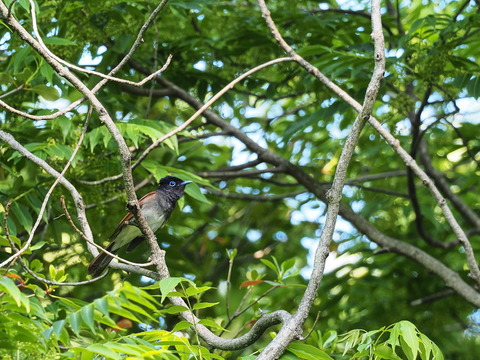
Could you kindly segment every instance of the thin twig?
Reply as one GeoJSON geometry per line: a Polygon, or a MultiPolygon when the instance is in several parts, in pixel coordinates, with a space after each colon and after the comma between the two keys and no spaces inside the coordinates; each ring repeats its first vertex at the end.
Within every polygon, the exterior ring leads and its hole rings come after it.
{"type": "MultiPolygon", "coordinates": [[[[366,92],[363,106],[360,106],[360,111],[352,126],[340,156],[331,188],[326,192],[327,208],[326,219],[322,231],[317,249],[315,253],[312,275],[298,307],[298,311],[292,318],[288,326],[283,326],[274,340],[267,345],[257,358],[259,360],[276,359],[282,355],[288,345],[292,340],[301,336],[301,328],[307,317],[316,295],[318,287],[323,277],[326,259],[329,253],[329,245],[332,239],[340,207],[342,192],[346,177],[347,170],[362,129],[370,117],[385,69],[385,51],[382,30],[380,7],[380,0],[372,0],[372,37],[374,44],[374,70],[366,92]]],[[[297,54],[284,40],[277,28],[266,5],[264,0],[258,0],[262,14],[271,32],[279,44],[288,54],[309,71],[336,88],[338,87],[316,69],[297,54]]],[[[346,94],[342,89],[342,93],[346,94]]]]}
{"type": "Polygon", "coordinates": [[[229,303],[230,299],[231,279],[232,270],[234,261],[234,256],[230,255],[229,256],[229,264],[227,276],[226,285],[227,286],[225,303],[227,320],[229,321],[231,320],[230,313],[230,308],[229,303]]]}
{"type": "MultiPolygon", "coordinates": [[[[262,64],[244,73],[232,81],[217,93],[204,104],[188,119],[184,123],[152,143],[140,156],[132,166],[133,169],[140,165],[142,161],[146,158],[149,153],[167,139],[182,131],[206,110],[217,100],[227,92],[232,89],[235,85],[247,77],[256,72],[269,66],[279,63],[289,61],[293,61],[293,59],[289,57],[284,57],[272,60],[262,64]]],[[[113,176],[92,182],[93,181],[88,182],[88,185],[97,185],[106,182],[120,179],[123,175],[120,174],[113,176]]]]}
{"type": "Polygon", "coordinates": [[[382,180],[386,178],[393,177],[401,177],[406,176],[406,171],[404,170],[397,170],[393,171],[374,174],[367,175],[347,180],[346,183],[353,185],[354,183],[361,182],[365,182],[377,180],[382,180]]]}
{"type": "Polygon", "coordinates": [[[169,55],[165,64],[162,68],[158,70],[146,77],[142,80],[138,82],[134,82],[129,80],[122,79],[101,73],[96,71],[86,69],[72,64],[60,58],[50,51],[43,41],[42,37],[40,35],[38,30],[36,18],[35,5],[33,0],[29,0],[30,4],[31,10],[32,25],[33,31],[40,45],[47,54],[52,58],[69,68],[85,73],[101,77],[106,80],[127,84],[135,86],[141,86],[161,73],[166,70],[172,58],[172,55],[169,55]]]}
{"type": "Polygon", "coordinates": [[[51,114],[45,115],[33,115],[19,110],[9,105],[5,101],[0,100],[0,106],[13,113],[32,120],[50,120],[55,119],[69,112],[82,103],[86,98],[81,98],[63,109],[51,114]]]}
{"type": "Polygon", "coordinates": [[[244,308],[240,310],[240,305],[234,313],[234,314],[230,322],[234,320],[235,318],[240,316],[247,311],[253,306],[266,296],[281,286],[273,286],[260,295],[254,301],[249,304],[244,308]]]}
{"type": "Polygon", "coordinates": [[[276,201],[281,201],[286,199],[296,197],[296,196],[307,192],[306,190],[299,191],[292,193],[277,195],[271,195],[267,196],[257,195],[244,194],[234,193],[227,193],[211,188],[205,188],[208,192],[213,194],[217,196],[234,199],[249,201],[263,202],[276,201]]]}
{"type": "MultiPolygon", "coordinates": [[[[19,256],[18,259],[21,265],[24,269],[26,271],[33,277],[37,280],[41,282],[49,285],[66,286],[74,286],[83,285],[87,284],[92,283],[105,277],[108,273],[103,274],[95,278],[89,280],[78,282],[58,282],[49,280],[39,276],[29,268],[25,262],[22,258],[22,256],[19,256]]],[[[8,201],[6,205],[5,213],[4,218],[4,225],[5,233],[6,237],[10,244],[14,253],[19,251],[15,244],[11,238],[7,222],[9,216],[10,208],[12,201],[8,201]]]]}
{"type": "Polygon", "coordinates": [[[293,59],[289,57],[275,59],[262,64],[250,70],[239,76],[228,84],[221,90],[211,98],[199,109],[187,120],[181,125],[167,134],[163,136],[148,147],[144,152],[132,166],[133,169],[140,164],[152,150],[159,146],[162,142],[178,133],[183,130],[213,104],[217,100],[242,80],[256,72],[269,66],[283,62],[289,61],[293,61],[293,59]]]}
{"type": "Polygon", "coordinates": [[[12,12],[13,7],[18,0],[13,0],[9,6],[8,9],[8,17],[10,17],[12,12]]]}
{"type": "MultiPolygon", "coordinates": [[[[480,269],[476,260],[471,244],[455,218],[445,199],[437,188],[432,180],[418,165],[415,161],[400,144],[399,140],[394,137],[375,117],[371,116],[367,119],[370,124],[386,141],[400,157],[413,171],[422,181],[437,202],[451,228],[464,247],[466,259],[473,278],[480,286],[480,269]]],[[[359,113],[362,111],[362,105],[322,73],[314,66],[299,55],[287,44],[278,31],[270,17],[270,13],[266,7],[261,5],[265,17],[268,25],[277,41],[284,50],[289,55],[306,70],[313,75],[359,113]]],[[[383,56],[383,54],[376,53],[375,56],[383,56]]],[[[263,4],[264,0],[258,0],[263,4]]]]}
{"type": "Polygon", "coordinates": [[[1,95],[0,94],[0,99],[6,97],[23,89],[24,85],[25,84],[23,84],[19,86],[1,95]]]}
{"type": "Polygon", "coordinates": [[[299,340],[304,341],[311,335],[315,328],[318,321],[320,317],[321,313],[322,312],[318,311],[313,324],[311,328],[307,334],[303,336],[303,334],[299,339],[299,340]]]}
{"type": "MultiPolygon", "coordinates": [[[[121,61],[109,72],[107,76],[112,76],[117,72],[127,63],[141,43],[144,34],[155,18],[164,7],[169,0],[162,0],[162,2],[155,8],[141,28],[131,48],[121,61]]],[[[51,120],[69,112],[86,100],[88,96],[84,96],[66,107],[52,114],[36,116],[21,111],[10,106],[1,100],[0,101],[0,105],[11,112],[33,120],[51,120]]],[[[103,79],[92,89],[92,93],[98,92],[108,81],[108,79],[103,79]]],[[[6,20],[11,18],[10,8],[7,9],[6,20]]],[[[14,0],[10,6],[11,7],[15,2],[14,0]]],[[[61,74],[58,68],[57,73],[61,74]]]]}
{"type": "Polygon", "coordinates": [[[61,204],[65,215],[70,225],[83,239],[96,248],[110,256],[115,259],[121,262],[132,266],[145,267],[150,266],[154,263],[151,262],[145,263],[139,263],[131,262],[120,257],[106,250],[106,249],[87,238],[75,224],[72,219],[69,213],[66,205],[64,196],[62,195],[60,198],[61,204]]]}
{"type": "Polygon", "coordinates": [[[230,171],[226,170],[224,171],[218,170],[198,172],[198,175],[204,178],[212,178],[210,177],[226,179],[227,178],[250,177],[254,177],[258,175],[264,174],[275,173],[280,173],[284,171],[284,169],[277,167],[278,168],[256,169],[236,171],[230,171]]]}
{"type": "Polygon", "coordinates": [[[443,290],[433,294],[417,299],[413,300],[410,302],[410,306],[417,306],[436,301],[455,294],[455,290],[449,288],[444,290],[443,290]]]}
{"type": "Polygon", "coordinates": [[[46,207],[50,197],[53,191],[70,166],[77,154],[79,150],[84,138],[88,128],[88,125],[91,114],[92,108],[90,108],[82,131],[75,147],[70,158],[69,159],[63,169],[50,188],[45,196],[35,223],[31,230],[29,237],[26,243],[21,249],[6,260],[0,264],[0,268],[4,266],[18,257],[26,251],[30,245],[33,239],[36,230],[41,221],[46,207]]]}

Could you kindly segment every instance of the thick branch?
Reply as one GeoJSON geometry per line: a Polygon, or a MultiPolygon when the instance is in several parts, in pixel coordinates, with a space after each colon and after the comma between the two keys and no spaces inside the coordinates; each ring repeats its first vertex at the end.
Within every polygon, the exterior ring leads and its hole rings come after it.
{"type": "MultiPolygon", "coordinates": [[[[325,222],[316,252],[311,277],[298,308],[297,312],[287,326],[283,326],[273,341],[268,344],[257,359],[276,359],[281,356],[291,341],[297,337],[300,329],[308,316],[310,309],[313,304],[318,288],[323,277],[326,259],[329,253],[329,246],[333,235],[342,197],[342,191],[345,181],[348,167],[363,128],[371,114],[384,72],[385,66],[385,53],[380,11],[380,0],[372,0],[372,36],[375,47],[375,64],[373,74],[366,92],[364,103],[353,125],[342,150],[331,188],[326,192],[327,204],[327,212],[325,222]]],[[[287,46],[277,29],[271,17],[264,0],[258,0],[264,18],[271,31],[279,43],[287,46]]],[[[293,50],[288,54],[293,55],[293,50]]]]}
{"type": "Polygon", "coordinates": [[[197,176],[198,175],[205,178],[221,178],[223,179],[228,178],[249,177],[253,177],[264,174],[275,173],[280,173],[285,170],[279,167],[275,168],[259,169],[243,170],[235,171],[225,170],[223,171],[219,169],[218,170],[210,171],[197,172],[197,176]]]}
{"type": "Polygon", "coordinates": [[[340,210],[341,216],[351,223],[357,229],[378,245],[389,251],[403,255],[418,263],[431,272],[443,280],[447,286],[453,289],[459,295],[476,307],[480,307],[480,294],[472,287],[464,281],[460,275],[424,251],[414,246],[386,235],[382,233],[374,227],[364,218],[355,213],[350,207],[342,204],[340,210]]]}
{"type": "Polygon", "coordinates": [[[0,130],[0,139],[9,145],[13,149],[19,152],[23,156],[41,167],[49,174],[55,178],[70,192],[75,203],[77,211],[77,217],[83,232],[88,239],[93,239],[93,235],[88,223],[85,212],[85,205],[82,197],[75,187],[64,177],[62,177],[60,173],[54,169],[46,162],[29,151],[16,141],[12,135],[0,130]]]}
{"type": "MultiPolygon", "coordinates": [[[[475,258],[472,247],[465,233],[456,220],[446,201],[433,182],[426,173],[422,170],[411,156],[401,146],[399,141],[381,125],[379,121],[372,116],[368,120],[370,125],[374,127],[413,172],[419,177],[437,202],[451,228],[464,247],[467,261],[472,276],[475,280],[477,284],[480,284],[480,269],[475,258]]],[[[278,31],[272,33],[275,38],[284,51],[309,72],[358,112],[362,112],[362,106],[352,97],[329,79],[314,66],[300,56],[287,44],[278,31]]],[[[273,21],[267,22],[270,28],[275,26],[273,21]]],[[[381,54],[375,53],[376,58],[381,54]]]]}
{"type": "MultiPolygon", "coordinates": [[[[130,164],[131,160],[131,155],[124,139],[104,106],[87,86],[72,73],[64,69],[62,64],[48,54],[39,42],[32,37],[14,17],[10,14],[8,9],[2,1],[0,4],[0,12],[2,16],[13,30],[41,56],[42,56],[49,65],[61,76],[67,80],[89,100],[93,108],[98,114],[100,121],[104,123],[114,139],[118,146],[121,157],[124,182],[126,186],[126,190],[129,201],[138,202],[134,189],[133,177],[132,177],[130,164]]],[[[143,230],[147,235],[152,236],[153,234],[149,228],[143,230]]],[[[91,248],[93,254],[95,255],[99,252],[94,248],[91,248]]],[[[143,218],[143,216],[140,212],[138,217],[143,218]]]]}
{"type": "Polygon", "coordinates": [[[419,144],[419,158],[427,173],[435,182],[435,183],[439,188],[468,222],[476,228],[480,228],[480,217],[467,205],[463,201],[459,196],[452,191],[443,173],[437,170],[432,164],[427,145],[423,139],[419,144]]]}
{"type": "MultiPolygon", "coordinates": [[[[346,205],[342,205],[338,213],[372,241],[385,248],[418,262],[451,286],[455,291],[467,301],[480,307],[480,295],[455,272],[447,267],[441,262],[416,247],[387,236],[383,234],[364,218],[356,213],[346,205]]],[[[240,141],[251,151],[256,154],[263,160],[274,166],[280,166],[285,167],[287,173],[297,180],[298,184],[303,186],[320,200],[325,202],[326,198],[323,184],[315,181],[304,170],[278,155],[260,146],[239,129],[224,120],[211,110],[207,110],[202,114],[208,122],[219,127],[224,132],[230,134],[240,141]]],[[[200,108],[203,104],[187,92],[164,78],[160,78],[159,82],[171,90],[173,96],[182,100],[194,108],[200,108]]],[[[387,176],[405,176],[405,171],[389,174],[387,176]]],[[[364,181],[375,180],[376,176],[372,178],[360,179],[364,181]]],[[[386,132],[385,136],[390,133],[386,132]]]]}

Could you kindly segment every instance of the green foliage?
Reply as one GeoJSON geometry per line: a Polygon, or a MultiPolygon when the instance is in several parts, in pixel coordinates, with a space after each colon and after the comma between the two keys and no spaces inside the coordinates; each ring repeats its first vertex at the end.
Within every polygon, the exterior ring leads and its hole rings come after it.
{"type": "MultiPolygon", "coordinates": [[[[66,359],[70,358],[93,359],[100,355],[108,359],[123,359],[127,355],[131,355],[138,359],[164,358],[169,359],[186,359],[192,356],[199,356],[206,359],[223,359],[222,357],[211,353],[204,347],[192,344],[186,337],[175,333],[181,329],[167,331],[158,329],[160,315],[177,313],[172,311],[172,307],[163,310],[157,299],[144,289],[134,287],[126,282],[119,288],[89,303],[76,299],[54,295],[52,290],[46,291],[35,285],[23,283],[18,276],[11,273],[10,277],[1,277],[0,284],[2,299],[0,314],[2,320],[0,324],[1,341],[0,354],[3,359],[51,358],[66,359]],[[149,331],[136,331],[130,334],[132,326],[152,329],[149,331]],[[21,291],[12,279],[18,279],[21,291]],[[35,294],[34,298],[27,294],[35,294]]],[[[201,292],[203,289],[192,287],[201,292]]],[[[187,287],[186,292],[193,288],[187,287]]]]}
{"type": "MultiPolygon", "coordinates": [[[[205,347],[191,343],[181,332],[196,326],[185,321],[179,321],[171,331],[161,330],[158,319],[168,314],[175,314],[185,311],[195,311],[216,306],[217,303],[200,302],[200,295],[211,288],[207,286],[197,287],[191,280],[179,278],[167,278],[160,282],[161,302],[164,296],[179,296],[197,301],[190,310],[179,306],[162,307],[157,300],[157,295],[151,293],[155,286],[137,288],[126,282],[115,290],[89,303],[76,299],[54,295],[53,289],[46,291],[35,285],[26,283],[14,273],[0,278],[0,287],[2,298],[0,309],[0,331],[2,335],[0,353],[3,359],[51,358],[66,359],[71,358],[94,359],[101,355],[106,359],[122,359],[131,355],[136,359],[188,359],[192,356],[207,359],[225,359],[220,355],[212,353],[205,347]],[[171,292],[177,285],[187,284],[181,293],[171,292]],[[137,326],[150,331],[134,331],[137,326]]],[[[443,359],[442,353],[436,345],[410,322],[404,321],[375,331],[353,330],[343,336],[331,331],[322,336],[320,331],[313,332],[308,342],[314,344],[291,343],[287,351],[302,359],[332,359],[331,354],[347,359],[415,359],[418,353],[422,360],[443,359]],[[405,357],[397,356],[399,350],[405,357]],[[355,351],[354,355],[345,355],[355,351]]],[[[204,319],[199,322],[216,330],[224,330],[212,320],[204,319]]]]}
{"type": "MultiPolygon", "coordinates": [[[[295,312],[308,280],[313,255],[324,218],[324,205],[289,175],[282,172],[255,174],[271,167],[264,163],[241,169],[235,167],[257,158],[243,144],[205,119],[200,119],[156,148],[132,171],[140,196],[154,189],[156,181],[170,173],[194,182],[169,220],[168,226],[157,233],[173,277],[147,287],[145,278],[112,270],[105,278],[93,284],[60,287],[41,285],[16,262],[9,273],[20,276],[0,280],[0,356],[13,359],[16,351],[24,358],[169,358],[252,358],[270,341],[266,335],[248,349],[236,352],[211,352],[198,342],[192,324],[179,320],[178,314],[187,310],[199,315],[203,323],[219,335],[226,328],[228,337],[249,329],[262,313],[282,309],[295,312]],[[187,300],[188,308],[168,305],[171,295],[187,300]],[[133,323],[130,329],[117,324],[122,318],[133,323]],[[276,201],[264,201],[267,196],[287,197],[276,201]]],[[[462,1],[428,2],[416,0],[398,3],[398,10],[382,7],[387,59],[386,72],[374,114],[427,169],[416,147],[421,138],[434,166],[456,195],[474,214],[479,207],[478,194],[480,63],[479,16],[475,4],[462,1]]],[[[311,313],[320,312],[317,328],[308,340],[291,344],[285,358],[314,358],[441,359],[437,344],[448,359],[479,359],[478,338],[464,336],[467,319],[475,308],[455,294],[431,303],[417,301],[445,291],[445,283],[411,259],[383,252],[360,232],[341,221],[331,250],[340,259],[327,269],[311,313]]],[[[146,148],[190,117],[198,106],[170,91],[166,80],[203,103],[237,76],[262,63],[283,56],[253,1],[171,0],[145,35],[132,60],[115,75],[136,82],[161,67],[171,53],[174,61],[160,77],[140,88],[110,81],[96,94],[114,119],[136,162],[146,148]]],[[[210,110],[264,147],[301,168],[321,184],[328,187],[355,113],[347,104],[292,61],[271,66],[242,81],[213,105],[210,110]]],[[[368,2],[324,2],[276,0],[267,4],[286,42],[361,103],[374,65],[368,2]]],[[[69,62],[107,73],[122,59],[157,2],[147,1],[36,0],[38,29],[50,51],[69,62]]],[[[419,233],[405,175],[406,165],[376,133],[366,126],[350,166],[342,201],[383,233],[424,250],[469,282],[464,253],[457,247],[450,249],[430,247],[419,233]],[[364,179],[375,174],[384,174],[377,179],[364,179]]],[[[92,183],[122,173],[116,142],[94,112],[79,151],[65,177],[77,187],[87,205],[87,215],[96,243],[104,244],[126,211],[122,179],[92,183]]],[[[0,32],[0,85],[3,102],[34,116],[52,114],[81,97],[79,93],[2,21],[0,32]]],[[[36,275],[58,282],[84,281],[91,256],[83,239],[69,226],[59,200],[63,194],[75,222],[75,205],[66,189],[56,186],[23,260],[36,275]]],[[[6,225],[16,246],[25,245],[53,177],[3,142],[0,147],[0,262],[13,254],[3,225],[7,200],[13,201],[6,225]]],[[[0,126],[27,149],[60,172],[72,154],[86,120],[87,102],[52,120],[33,121],[5,110],[0,113],[0,126]]],[[[456,240],[434,202],[419,182],[413,185],[422,211],[424,231],[443,243],[456,240]]],[[[29,32],[32,28],[29,0],[5,1],[29,32]]],[[[459,208],[451,207],[478,253],[478,230],[459,208]]],[[[148,259],[147,244],[123,256],[138,263],[148,259]]],[[[74,72],[91,89],[100,80],[97,76],[74,72]]],[[[314,327],[314,316],[308,318],[304,330],[314,327]]]]}

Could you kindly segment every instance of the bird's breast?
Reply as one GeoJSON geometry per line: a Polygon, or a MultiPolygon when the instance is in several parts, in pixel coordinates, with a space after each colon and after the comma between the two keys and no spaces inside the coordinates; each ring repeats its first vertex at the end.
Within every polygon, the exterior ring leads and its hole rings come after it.
{"type": "Polygon", "coordinates": [[[145,217],[150,228],[155,232],[162,227],[168,218],[167,210],[166,212],[157,201],[157,203],[153,203],[146,206],[142,207],[142,211],[145,217]]]}

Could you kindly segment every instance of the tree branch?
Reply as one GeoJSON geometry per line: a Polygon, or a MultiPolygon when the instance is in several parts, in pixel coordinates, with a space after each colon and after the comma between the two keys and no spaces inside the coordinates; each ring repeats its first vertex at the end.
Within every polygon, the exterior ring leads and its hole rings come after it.
{"type": "MultiPolygon", "coordinates": [[[[258,360],[276,359],[281,356],[291,341],[298,337],[301,333],[300,329],[308,316],[311,307],[316,297],[317,290],[323,277],[326,259],[329,253],[329,246],[333,235],[342,197],[342,191],[345,181],[348,167],[363,128],[371,114],[384,72],[385,66],[385,51],[383,38],[379,0],[372,0],[372,37],[374,44],[374,56],[375,64],[371,80],[367,88],[364,103],[352,126],[341,153],[335,173],[332,186],[326,193],[327,205],[327,211],[326,218],[315,255],[312,273],[305,292],[299,304],[297,312],[288,324],[284,324],[274,340],[268,344],[258,357],[258,360]]],[[[264,0],[258,0],[262,14],[270,30],[277,41],[293,58],[297,54],[287,45],[278,31],[264,0]]]]}
{"type": "MultiPolygon", "coordinates": [[[[107,273],[93,279],[88,280],[79,282],[58,282],[49,280],[39,276],[29,268],[25,262],[22,258],[21,254],[19,254],[18,259],[23,269],[28,272],[32,277],[41,282],[49,285],[62,286],[75,286],[89,284],[101,279],[107,275],[107,273]]],[[[6,237],[10,244],[12,249],[16,253],[20,252],[11,238],[9,231],[7,222],[9,215],[10,211],[10,207],[13,201],[9,200],[6,205],[5,214],[3,221],[4,229],[6,237]]]]}
{"type": "MultiPolygon", "coordinates": [[[[118,146],[121,159],[123,174],[128,200],[138,204],[138,200],[134,190],[133,178],[131,171],[131,155],[123,137],[116,126],[104,105],[98,99],[95,94],[95,90],[89,90],[87,86],[72,73],[66,70],[56,59],[51,57],[45,50],[38,41],[33,38],[13,16],[9,16],[8,9],[3,2],[0,2],[0,12],[10,27],[27,43],[41,56],[45,59],[48,64],[52,67],[54,71],[67,80],[90,101],[92,107],[98,114],[100,121],[105,124],[118,146]]],[[[146,237],[154,237],[153,232],[147,227],[139,226],[146,237]]],[[[143,214],[139,211],[138,216],[143,221],[139,221],[140,224],[146,224],[143,214]]],[[[98,254],[97,250],[93,247],[89,246],[94,256],[98,254]]],[[[108,80],[104,79],[95,87],[99,87],[103,80],[105,82],[108,80]]],[[[119,65],[109,73],[115,72],[119,65]]]]}
{"type": "Polygon", "coordinates": [[[144,267],[152,265],[152,262],[144,263],[137,263],[128,261],[108,251],[101,246],[90,240],[78,229],[72,220],[67,208],[63,194],[60,199],[63,210],[66,217],[70,225],[80,237],[84,239],[85,241],[99,250],[107,254],[111,257],[123,263],[133,266],[140,267],[144,267]]]}
{"type": "Polygon", "coordinates": [[[255,202],[264,202],[277,201],[281,201],[287,198],[291,198],[306,192],[305,190],[300,191],[292,193],[285,194],[273,196],[273,195],[268,196],[254,195],[234,193],[227,193],[210,188],[207,188],[207,191],[217,196],[234,199],[250,201],[255,202]]]}
{"type": "Polygon", "coordinates": [[[38,165],[51,175],[70,192],[75,203],[77,211],[77,218],[82,228],[83,232],[88,239],[94,239],[86,217],[85,210],[85,205],[82,197],[75,187],[60,173],[54,169],[46,162],[33,154],[15,140],[12,135],[0,130],[0,139],[9,145],[13,149],[17,151],[26,158],[38,165]]]}
{"type": "Polygon", "coordinates": [[[423,139],[419,145],[419,158],[424,167],[427,174],[431,177],[442,192],[446,196],[465,219],[476,228],[480,228],[480,217],[467,205],[463,201],[460,197],[451,190],[444,174],[436,169],[433,165],[429,154],[427,145],[423,139]]]}
{"type": "MultiPolygon", "coordinates": [[[[186,128],[191,123],[208,109],[214,102],[231,89],[238,83],[247,77],[256,72],[267,67],[281,62],[292,61],[292,59],[287,57],[279,58],[269,61],[250,70],[241,75],[232,81],[221,90],[209,99],[206,103],[201,105],[195,113],[181,125],[176,128],[155,141],[146,149],[132,166],[133,169],[140,165],[142,161],[146,158],[151,151],[157,147],[167,139],[175,135],[186,128]]],[[[89,186],[93,184],[97,185],[105,182],[119,179],[121,175],[117,175],[93,182],[88,182],[89,186]]],[[[171,90],[172,95],[176,93],[171,88],[171,90]]],[[[161,78],[157,81],[162,82],[161,78]]]]}
{"type": "Polygon", "coordinates": [[[284,169],[277,167],[276,168],[258,169],[244,170],[238,171],[220,170],[197,172],[197,176],[198,175],[205,178],[220,178],[224,179],[228,178],[249,177],[253,177],[264,174],[275,173],[280,173],[284,172],[284,169]]]}
{"type": "MultiPolygon", "coordinates": [[[[139,82],[135,82],[123,79],[118,78],[95,71],[86,69],[83,68],[70,63],[60,58],[50,51],[43,41],[39,33],[37,25],[35,8],[35,4],[33,0],[29,0],[30,4],[31,10],[32,25],[33,31],[38,42],[48,56],[69,68],[88,74],[95,75],[107,80],[127,84],[135,86],[140,86],[144,84],[150,80],[164,71],[168,66],[172,58],[172,55],[169,55],[165,64],[162,68],[149,75],[139,82]]],[[[167,1],[164,1],[164,5],[165,5],[167,1]]]]}
{"type": "MultiPolygon", "coordinates": [[[[379,132],[380,134],[406,164],[420,179],[430,192],[442,211],[446,220],[464,248],[467,261],[472,277],[476,283],[480,285],[480,269],[478,265],[471,245],[463,230],[458,223],[444,198],[433,182],[426,173],[422,170],[411,156],[401,146],[399,141],[389,132],[385,129],[379,121],[371,115],[368,120],[371,126],[379,132]]],[[[356,100],[329,79],[314,66],[300,56],[287,44],[278,31],[272,33],[279,44],[287,54],[321,82],[330,89],[359,113],[362,111],[362,107],[356,100]]],[[[377,58],[380,55],[376,53],[377,58]]],[[[273,22],[269,26],[274,25],[273,22]]]]}
{"type": "MultiPolygon", "coordinates": [[[[340,215],[348,221],[363,234],[380,246],[404,256],[420,264],[443,280],[468,302],[480,307],[480,295],[455,272],[447,267],[443,263],[412,245],[403,243],[399,240],[384,235],[364,218],[356,213],[348,206],[342,205],[340,209],[340,215]]],[[[324,187],[322,183],[316,181],[299,167],[291,163],[285,159],[259,145],[240,130],[224,120],[211,110],[207,110],[202,114],[208,122],[218,127],[224,132],[233,136],[244,144],[251,152],[256,153],[260,159],[274,166],[282,166],[286,168],[286,172],[294,178],[310,192],[322,201],[326,202],[324,187]]],[[[200,108],[203,104],[197,99],[181,88],[164,78],[160,78],[159,82],[171,91],[172,96],[180,99],[194,108],[200,108]]],[[[394,137],[379,125],[379,130],[392,144],[397,142],[394,137]]],[[[384,175],[387,176],[406,176],[404,171],[384,175]]],[[[368,177],[363,177],[359,180],[366,181],[375,180],[368,177]]],[[[369,120],[371,124],[374,119],[371,116],[369,120]]],[[[272,179],[264,179],[264,180],[272,183],[272,179]]],[[[409,158],[408,153],[404,157],[409,158]]],[[[376,178],[378,174],[372,176],[376,178]]],[[[285,186],[289,184],[279,184],[285,186]]],[[[290,184],[294,186],[298,184],[290,184]]]]}

